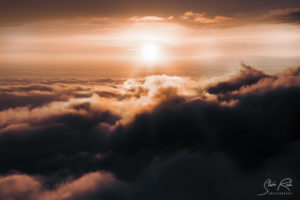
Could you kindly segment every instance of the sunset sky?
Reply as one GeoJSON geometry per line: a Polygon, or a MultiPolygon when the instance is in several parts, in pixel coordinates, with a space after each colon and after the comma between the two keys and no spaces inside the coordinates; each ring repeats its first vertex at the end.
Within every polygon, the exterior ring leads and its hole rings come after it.
{"type": "MultiPolygon", "coordinates": [[[[279,187],[278,192],[289,192],[287,196],[275,194],[274,199],[299,199],[300,183],[300,137],[299,133],[300,97],[300,0],[184,0],[109,0],[0,0],[0,200],[199,200],[256,199],[265,191],[263,185],[268,178],[277,183],[284,178],[290,178],[293,184],[287,188],[279,187]]],[[[267,192],[261,199],[270,199],[267,192]]],[[[271,186],[269,192],[277,192],[271,186]]]]}
{"type": "Polygon", "coordinates": [[[143,70],[150,67],[167,67],[184,69],[188,66],[199,74],[203,73],[233,70],[241,62],[246,62],[271,72],[277,72],[288,66],[294,66],[299,63],[300,47],[299,8],[295,7],[299,4],[298,1],[258,1],[252,1],[251,4],[235,0],[227,1],[226,4],[215,1],[161,1],[74,1],[67,0],[51,1],[3,1],[0,10],[0,45],[0,64],[2,68],[18,67],[22,70],[34,67],[44,70],[50,68],[58,69],[70,67],[78,70],[89,68],[100,70],[115,67],[122,71],[143,70]],[[146,45],[154,46],[160,54],[150,61],[141,54],[146,45]]]}

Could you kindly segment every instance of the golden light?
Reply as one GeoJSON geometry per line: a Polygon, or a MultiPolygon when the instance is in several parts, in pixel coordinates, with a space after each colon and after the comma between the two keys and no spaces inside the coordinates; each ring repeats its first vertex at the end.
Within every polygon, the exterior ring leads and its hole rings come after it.
{"type": "Polygon", "coordinates": [[[160,56],[160,50],[159,46],[155,43],[148,43],[143,46],[142,45],[141,52],[141,56],[143,60],[148,62],[149,63],[153,63],[159,60],[160,56]]]}

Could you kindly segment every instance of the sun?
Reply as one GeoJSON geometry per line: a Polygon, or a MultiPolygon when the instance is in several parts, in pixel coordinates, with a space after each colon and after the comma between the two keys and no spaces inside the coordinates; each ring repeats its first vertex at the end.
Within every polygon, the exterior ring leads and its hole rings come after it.
{"type": "Polygon", "coordinates": [[[141,49],[141,56],[143,60],[149,63],[153,63],[159,60],[160,56],[160,50],[159,46],[155,43],[146,43],[148,44],[144,44],[141,49]]]}

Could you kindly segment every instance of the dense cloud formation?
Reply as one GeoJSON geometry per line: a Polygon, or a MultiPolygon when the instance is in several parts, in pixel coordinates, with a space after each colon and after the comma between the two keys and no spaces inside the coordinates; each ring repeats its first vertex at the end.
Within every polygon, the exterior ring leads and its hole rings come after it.
{"type": "Polygon", "coordinates": [[[248,86],[257,83],[260,79],[265,78],[268,76],[261,71],[259,71],[254,69],[250,66],[248,66],[244,64],[242,64],[242,68],[239,74],[234,77],[232,77],[229,81],[219,82],[214,86],[211,86],[208,90],[209,93],[213,94],[217,94],[231,92],[237,90],[238,90],[243,86],[248,86]]]}
{"type": "Polygon", "coordinates": [[[256,199],[258,193],[263,193],[263,182],[268,178],[279,180],[286,177],[293,178],[293,195],[284,196],[288,199],[298,199],[300,175],[298,116],[300,112],[300,67],[288,69],[280,73],[270,75],[252,67],[243,64],[240,72],[227,80],[221,80],[214,84],[209,80],[197,80],[186,77],[156,76],[125,80],[111,79],[83,80],[79,79],[65,80],[21,80],[1,80],[0,95],[11,99],[0,98],[0,154],[1,158],[0,171],[0,199],[21,200],[37,199],[41,200],[146,199],[256,199]]]}

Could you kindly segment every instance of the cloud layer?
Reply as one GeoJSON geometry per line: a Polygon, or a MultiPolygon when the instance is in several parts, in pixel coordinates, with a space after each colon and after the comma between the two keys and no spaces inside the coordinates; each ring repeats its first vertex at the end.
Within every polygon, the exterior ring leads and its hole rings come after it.
{"type": "MultiPolygon", "coordinates": [[[[0,154],[1,158],[0,199],[24,200],[35,199],[47,200],[54,199],[74,200],[85,199],[200,199],[254,199],[258,193],[263,191],[262,184],[266,178],[275,178],[291,177],[295,183],[294,191],[300,189],[297,183],[300,179],[299,172],[299,146],[298,115],[300,111],[300,67],[290,68],[278,74],[268,74],[253,67],[243,64],[240,71],[228,79],[200,79],[164,75],[130,79],[99,79],[85,80],[81,79],[63,80],[58,79],[40,80],[1,80],[0,95],[5,98],[0,98],[0,154]]],[[[292,198],[298,197],[296,192],[292,198]]]]}
{"type": "Polygon", "coordinates": [[[163,13],[173,13],[177,14],[188,10],[192,10],[195,12],[201,12],[206,11],[215,15],[231,15],[242,12],[251,14],[272,9],[300,7],[298,0],[288,0],[284,1],[276,0],[267,0],[263,2],[256,0],[249,2],[234,0],[221,1],[219,0],[205,0],[201,1],[187,0],[184,2],[177,0],[170,1],[170,0],[161,1],[155,0],[150,1],[148,0],[144,1],[130,0],[125,3],[125,2],[119,0],[107,1],[99,0],[101,1],[90,0],[84,1],[80,0],[76,1],[66,0],[55,1],[45,0],[43,2],[36,0],[30,0],[26,2],[19,0],[1,0],[0,16],[3,22],[14,21],[33,20],[37,18],[41,19],[66,18],[84,16],[106,17],[115,16],[122,16],[134,13],[137,15],[155,15],[163,13]]]}

